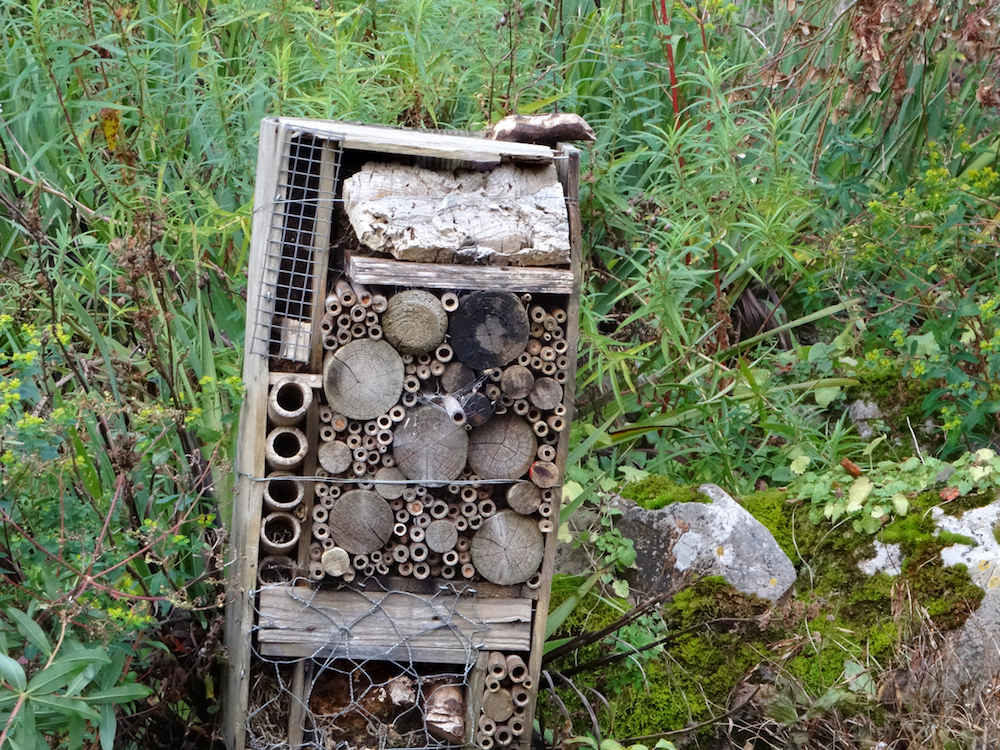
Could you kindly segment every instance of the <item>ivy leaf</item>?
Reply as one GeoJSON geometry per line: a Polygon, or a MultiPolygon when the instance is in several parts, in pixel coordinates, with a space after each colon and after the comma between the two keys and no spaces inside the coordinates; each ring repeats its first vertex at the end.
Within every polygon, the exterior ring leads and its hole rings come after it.
{"type": "Polygon", "coordinates": [[[623,599],[628,597],[630,590],[629,585],[626,580],[616,579],[612,584],[612,589],[616,596],[623,599]]]}
{"type": "Polygon", "coordinates": [[[861,510],[865,499],[867,498],[874,488],[874,484],[866,477],[858,477],[851,485],[848,495],[848,502],[846,507],[847,513],[853,513],[861,510]]]}

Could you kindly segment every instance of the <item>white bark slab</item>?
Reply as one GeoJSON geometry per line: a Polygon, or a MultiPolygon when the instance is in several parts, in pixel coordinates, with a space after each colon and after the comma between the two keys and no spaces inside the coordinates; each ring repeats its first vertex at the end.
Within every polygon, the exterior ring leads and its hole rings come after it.
{"type": "Polygon", "coordinates": [[[467,263],[489,265],[546,266],[570,263],[569,225],[563,190],[552,165],[539,167],[504,164],[489,172],[466,171],[442,172],[398,164],[370,162],[344,182],[345,207],[352,226],[362,244],[373,251],[387,253],[400,260],[434,263],[467,263]]]}

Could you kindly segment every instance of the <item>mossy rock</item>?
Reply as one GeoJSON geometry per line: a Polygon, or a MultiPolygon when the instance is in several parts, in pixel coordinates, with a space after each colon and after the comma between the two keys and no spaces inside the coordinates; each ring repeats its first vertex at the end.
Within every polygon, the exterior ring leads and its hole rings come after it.
{"type": "Polygon", "coordinates": [[[642,480],[628,484],[620,492],[621,496],[634,501],[640,506],[648,510],[657,510],[674,503],[685,503],[690,502],[711,503],[710,499],[697,491],[696,487],[679,485],[664,476],[652,475],[642,480]]]}

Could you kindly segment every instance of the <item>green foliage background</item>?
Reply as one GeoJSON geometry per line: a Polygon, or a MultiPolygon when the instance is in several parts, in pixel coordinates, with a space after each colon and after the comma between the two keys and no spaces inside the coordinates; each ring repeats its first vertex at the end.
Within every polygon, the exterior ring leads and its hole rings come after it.
{"type": "MultiPolygon", "coordinates": [[[[575,478],[586,486],[652,471],[686,482],[710,479],[734,490],[790,479],[789,464],[803,456],[827,469],[867,448],[838,415],[847,390],[894,370],[914,385],[936,449],[945,457],[994,439],[1000,382],[997,326],[998,112],[996,1],[747,3],[515,1],[143,0],[0,0],[0,368],[0,522],[0,608],[0,747],[176,746],[185,735],[211,745],[224,579],[222,564],[240,379],[246,268],[258,125],[263,116],[287,115],[478,131],[505,114],[557,110],[581,113],[599,134],[585,154],[581,195],[588,272],[583,311],[575,478]],[[798,321],[802,346],[777,353],[773,337],[736,326],[734,302],[767,285],[773,319],[798,321]]],[[[884,424],[880,451],[893,452],[894,425],[884,424]]]]}

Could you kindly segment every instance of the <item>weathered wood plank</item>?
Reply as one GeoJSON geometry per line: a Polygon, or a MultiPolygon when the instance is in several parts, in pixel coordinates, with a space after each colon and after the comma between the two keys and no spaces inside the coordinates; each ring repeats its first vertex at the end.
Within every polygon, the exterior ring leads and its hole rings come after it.
{"type": "Polygon", "coordinates": [[[524,652],[529,649],[533,601],[525,599],[479,600],[444,592],[433,595],[420,595],[397,592],[318,591],[286,586],[270,586],[260,592],[258,641],[262,655],[305,657],[319,655],[360,659],[401,660],[464,664],[480,649],[524,652]]]}
{"type": "Polygon", "coordinates": [[[294,118],[281,118],[280,122],[292,128],[296,128],[342,141],[344,149],[400,154],[483,163],[499,163],[503,160],[543,163],[551,162],[555,153],[547,146],[489,140],[480,136],[468,134],[449,134],[419,130],[405,130],[382,126],[364,125],[332,121],[322,121],[294,118]]]}
{"type": "MultiPolygon", "coordinates": [[[[580,293],[582,285],[582,227],[578,201],[579,191],[579,149],[562,143],[556,163],[558,173],[564,188],[570,223],[572,289],[568,300],[566,330],[568,364],[563,403],[566,409],[565,417],[567,424],[572,422],[574,407],[574,390],[579,334],[580,293]]],[[[530,728],[533,724],[539,686],[544,643],[545,617],[538,617],[533,625],[532,647],[528,663],[528,672],[532,681],[531,698],[526,707],[525,725],[530,728]]],[[[548,612],[556,548],[558,541],[556,533],[549,533],[547,539],[541,570],[538,604],[538,612],[548,612]]],[[[569,429],[561,434],[557,449],[556,465],[564,472],[569,449],[569,429]]],[[[530,732],[515,745],[525,750],[530,746],[530,732]]],[[[552,517],[558,526],[560,507],[556,502],[552,517]]]]}
{"type": "Polygon", "coordinates": [[[268,375],[268,385],[273,385],[279,381],[288,380],[294,381],[310,388],[320,388],[322,385],[322,375],[315,373],[298,373],[270,372],[268,375]]]}
{"type": "Polygon", "coordinates": [[[571,269],[527,268],[504,266],[485,266],[428,264],[380,259],[352,255],[347,259],[348,273],[352,279],[367,285],[379,285],[457,289],[525,292],[545,294],[570,294],[574,287],[574,275],[571,269]]]}
{"type": "MultiPolygon", "coordinates": [[[[263,484],[252,480],[263,475],[268,377],[266,347],[255,349],[252,342],[260,319],[261,307],[266,301],[251,295],[247,304],[247,341],[243,377],[247,390],[241,414],[236,463],[238,476],[233,495],[231,560],[228,569],[233,582],[226,608],[226,641],[228,664],[224,686],[223,715],[223,732],[227,748],[243,748],[245,744],[245,721],[249,689],[251,650],[250,636],[254,622],[252,591],[256,585],[263,484]]],[[[282,155],[282,128],[274,121],[262,123],[259,143],[258,162],[259,178],[256,185],[253,230],[249,262],[249,289],[261,289],[265,270],[264,258],[267,248],[273,208],[271,202],[275,194],[282,155]]]]}

